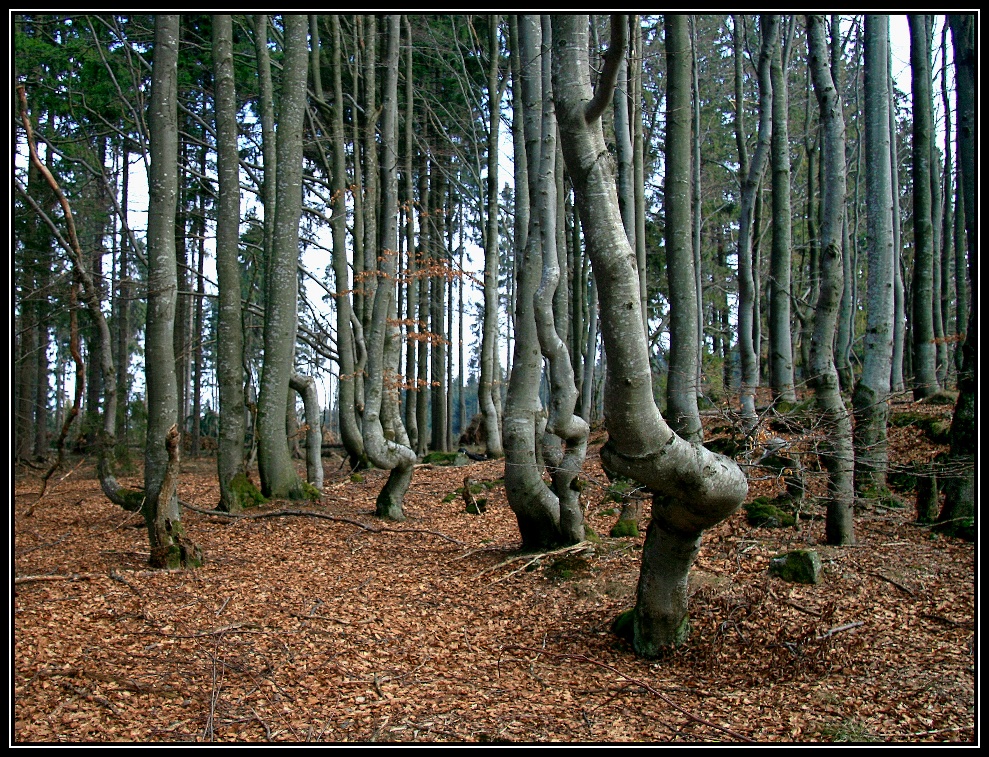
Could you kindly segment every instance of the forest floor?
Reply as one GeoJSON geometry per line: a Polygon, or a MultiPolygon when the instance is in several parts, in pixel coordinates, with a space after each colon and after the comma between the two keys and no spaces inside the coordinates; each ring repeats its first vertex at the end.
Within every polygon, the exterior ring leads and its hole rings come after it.
{"type": "MultiPolygon", "coordinates": [[[[743,509],[706,534],[690,582],[691,635],[687,646],[661,661],[640,660],[610,629],[615,617],[634,603],[643,539],[607,537],[616,518],[598,456],[600,432],[588,452],[583,493],[588,521],[601,540],[546,554],[525,554],[503,488],[504,461],[417,468],[407,499],[405,523],[383,523],[371,514],[385,473],[373,470],[355,483],[335,458],[325,458],[326,484],[319,504],[271,502],[239,519],[183,510],[183,523],[207,556],[202,569],[176,572],[149,571],[147,533],[139,516],[117,509],[102,496],[90,458],[68,460],[41,501],[38,471],[18,469],[14,480],[12,742],[585,742],[975,742],[975,546],[916,524],[912,494],[902,494],[902,507],[873,507],[856,513],[857,547],[824,545],[823,474],[808,472],[804,520],[795,528],[752,527],[743,509]],[[819,584],[788,584],[766,572],[771,556],[795,548],[815,548],[824,564],[819,584]],[[466,477],[489,485],[486,514],[471,515],[457,492],[466,477]]],[[[183,461],[179,498],[199,509],[212,509],[218,500],[214,458],[183,461]]],[[[942,449],[910,425],[889,429],[895,464],[928,459],[942,449]]],[[[752,467],[749,499],[780,492],[771,472],[752,467]]],[[[893,408],[950,418],[952,407],[899,404],[893,408]]],[[[139,471],[120,483],[140,487],[139,471]]]]}

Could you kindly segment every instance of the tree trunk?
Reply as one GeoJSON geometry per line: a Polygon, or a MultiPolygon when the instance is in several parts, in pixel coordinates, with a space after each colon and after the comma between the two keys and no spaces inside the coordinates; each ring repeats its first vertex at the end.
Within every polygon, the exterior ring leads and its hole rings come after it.
{"type": "Polygon", "coordinates": [[[834,359],[833,345],[842,287],[842,256],[841,221],[845,196],[845,130],[840,99],[827,64],[828,52],[824,34],[824,17],[817,15],[807,15],[807,28],[811,73],[818,102],[823,139],[822,164],[824,169],[821,240],[820,285],[811,350],[811,381],[825,437],[821,444],[820,458],[829,474],[826,537],[829,544],[850,545],[855,543],[853,523],[853,454],[851,421],[841,396],[834,359]]]}
{"type": "Polygon", "coordinates": [[[602,329],[609,368],[605,388],[605,416],[610,438],[602,450],[602,461],[613,471],[637,481],[654,493],[652,517],[643,552],[643,561],[632,625],[634,647],[638,653],[652,658],[685,641],[689,627],[687,608],[687,575],[703,531],[727,517],[738,508],[748,491],[744,475],[734,462],[674,435],[653,401],[648,343],[638,308],[639,284],[634,255],[622,226],[614,177],[609,164],[598,158],[606,152],[598,102],[607,100],[614,85],[607,75],[622,50],[621,37],[614,34],[624,22],[620,17],[612,19],[612,43],[597,92],[591,97],[586,15],[564,14],[553,16],[553,86],[566,164],[572,178],[587,247],[600,291],[602,329]]]}
{"type": "Polygon", "coordinates": [[[568,350],[554,327],[553,297],[560,280],[559,259],[556,247],[556,121],[552,106],[549,55],[539,55],[551,47],[551,30],[548,17],[524,16],[518,20],[519,34],[512,42],[520,45],[522,64],[521,90],[525,108],[525,159],[529,181],[529,196],[535,200],[524,250],[520,269],[516,307],[516,344],[504,421],[506,495],[516,516],[524,546],[532,548],[579,542],[584,538],[584,522],[577,491],[570,487],[581,468],[586,450],[588,424],[572,414],[577,400],[568,350]],[[544,436],[540,435],[541,409],[538,395],[543,358],[548,361],[551,393],[544,436]],[[552,489],[542,480],[542,463],[550,467],[552,489]]]}
{"type": "Polygon", "coordinates": [[[218,294],[216,365],[219,400],[219,425],[217,443],[217,470],[220,487],[220,510],[239,513],[247,502],[243,488],[248,484],[244,459],[244,445],[246,430],[244,382],[244,341],[241,308],[241,286],[242,272],[239,256],[240,192],[235,81],[232,46],[233,35],[231,15],[216,15],[213,20],[213,43],[217,145],[217,169],[219,188],[216,237],[216,259],[218,294]]]}
{"type": "Polygon", "coordinates": [[[381,249],[376,256],[378,281],[374,297],[369,331],[367,337],[367,376],[363,433],[365,446],[369,459],[376,466],[390,471],[389,478],[376,499],[376,515],[399,522],[405,518],[402,508],[405,494],[411,481],[416,454],[409,446],[385,437],[381,420],[382,404],[386,401],[384,383],[386,370],[385,345],[389,329],[387,322],[395,295],[398,239],[397,216],[397,88],[401,15],[393,14],[388,17],[387,50],[385,61],[386,78],[383,89],[381,139],[382,150],[381,171],[381,249]]]}
{"type": "Polygon", "coordinates": [[[305,497],[305,492],[290,455],[285,429],[286,405],[293,366],[297,324],[299,233],[299,221],[301,213],[302,143],[308,63],[308,20],[304,15],[285,15],[283,75],[278,114],[275,228],[265,287],[264,358],[261,376],[258,403],[258,422],[259,439],[258,458],[262,492],[266,497],[297,499],[305,497]]]}
{"type": "Polygon", "coordinates": [[[910,29],[911,82],[913,113],[913,137],[912,166],[913,188],[914,267],[912,283],[912,315],[911,324],[914,384],[913,391],[915,400],[926,398],[938,391],[933,315],[933,295],[934,233],[933,228],[931,186],[932,123],[933,117],[931,90],[930,45],[930,25],[927,14],[910,14],[908,18],[910,29]]]}
{"type": "Polygon", "coordinates": [[[892,230],[893,206],[890,179],[888,63],[889,47],[889,17],[884,15],[867,15],[865,19],[865,118],[868,246],[868,270],[867,315],[862,375],[854,393],[853,402],[856,417],[855,430],[855,486],[860,495],[885,490],[888,462],[887,439],[888,402],[893,351],[894,274],[893,234],[892,230]]]}
{"type": "Polygon", "coordinates": [[[697,402],[697,331],[698,307],[691,223],[690,190],[691,179],[690,124],[690,67],[688,16],[680,14],[664,14],[668,82],[666,104],[667,108],[665,201],[666,218],[665,233],[670,305],[670,344],[667,392],[667,412],[672,430],[687,441],[700,442],[703,436],[697,402]]]}
{"type": "Polygon", "coordinates": [[[959,394],[953,417],[950,435],[951,446],[949,459],[956,475],[945,482],[946,499],[939,520],[942,530],[951,533],[976,533],[976,516],[975,504],[978,441],[977,422],[977,291],[976,287],[978,246],[976,217],[975,78],[976,53],[975,48],[975,16],[966,14],[949,14],[948,19],[952,34],[956,71],[958,98],[957,131],[960,201],[959,210],[964,208],[966,240],[972,296],[963,351],[963,363],[958,375],[959,394]]]}
{"type": "MultiPolygon", "coordinates": [[[[741,412],[746,432],[752,432],[758,421],[755,408],[755,393],[759,382],[758,371],[758,356],[759,346],[755,341],[755,321],[759,315],[756,303],[756,282],[753,270],[753,255],[756,196],[770,148],[772,132],[772,84],[770,74],[770,63],[778,42],[779,16],[764,14],[759,18],[762,41],[758,66],[759,92],[759,124],[757,148],[750,164],[742,175],[741,205],[739,226],[738,259],[739,296],[738,335],[741,364],[741,388],[740,392],[741,412]]],[[[740,95],[741,87],[740,81],[736,86],[736,137],[742,152],[744,148],[745,134],[742,117],[743,102],[740,95]]],[[[740,17],[736,16],[736,55],[740,55],[740,17]]],[[[740,61],[736,66],[736,77],[740,77],[740,61]]]]}
{"type": "Polygon", "coordinates": [[[501,114],[500,103],[501,91],[498,85],[498,66],[500,55],[498,39],[498,14],[489,16],[489,65],[487,82],[489,102],[489,122],[487,176],[487,224],[484,241],[484,307],[478,399],[480,411],[484,417],[485,441],[486,452],[489,457],[499,458],[504,455],[501,431],[501,421],[494,401],[495,381],[498,374],[497,340],[498,336],[498,278],[500,255],[498,228],[499,224],[499,186],[498,171],[500,122],[501,114]]]}
{"type": "Polygon", "coordinates": [[[367,468],[367,459],[358,414],[357,356],[354,331],[352,323],[354,319],[351,282],[348,271],[346,232],[346,199],[349,185],[346,169],[342,69],[345,61],[339,15],[330,15],[330,24],[333,41],[332,65],[333,89],[333,105],[331,126],[333,159],[331,231],[332,235],[339,377],[339,396],[338,407],[340,436],[352,470],[367,468]]]}
{"type": "Polygon", "coordinates": [[[790,173],[788,117],[789,103],[787,82],[793,18],[787,20],[786,28],[776,52],[773,56],[770,70],[773,96],[772,105],[773,125],[771,147],[772,175],[772,249],[771,254],[769,339],[770,343],[770,385],[774,403],[793,403],[797,400],[794,385],[790,308],[791,288],[791,228],[790,173]]]}
{"type": "Polygon", "coordinates": [[[148,248],[148,294],[145,345],[147,365],[163,368],[146,372],[148,416],[142,513],[148,528],[151,550],[150,565],[157,568],[197,567],[203,561],[200,549],[185,536],[180,517],[177,492],[179,434],[177,428],[177,393],[173,349],[173,335],[177,288],[175,241],[175,216],[178,192],[177,160],[178,156],[177,71],[179,32],[179,15],[156,15],[154,56],[149,119],[151,165],[149,181],[148,248]]]}

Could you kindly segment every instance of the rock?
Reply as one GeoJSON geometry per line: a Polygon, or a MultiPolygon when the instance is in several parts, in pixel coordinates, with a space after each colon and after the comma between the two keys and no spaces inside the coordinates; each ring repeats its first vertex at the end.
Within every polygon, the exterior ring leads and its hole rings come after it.
{"type": "Polygon", "coordinates": [[[819,582],[822,564],[818,553],[813,550],[796,550],[771,558],[769,568],[769,573],[777,576],[786,581],[798,583],[815,584],[819,582]]]}

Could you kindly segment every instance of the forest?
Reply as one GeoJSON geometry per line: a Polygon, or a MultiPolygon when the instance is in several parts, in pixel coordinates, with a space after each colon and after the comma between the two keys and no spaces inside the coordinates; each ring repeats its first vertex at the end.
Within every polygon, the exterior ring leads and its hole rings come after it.
{"type": "Polygon", "coordinates": [[[12,743],[107,742],[976,742],[974,613],[977,536],[977,183],[975,87],[977,14],[942,15],[13,14],[11,489],[13,496],[12,743]]]}

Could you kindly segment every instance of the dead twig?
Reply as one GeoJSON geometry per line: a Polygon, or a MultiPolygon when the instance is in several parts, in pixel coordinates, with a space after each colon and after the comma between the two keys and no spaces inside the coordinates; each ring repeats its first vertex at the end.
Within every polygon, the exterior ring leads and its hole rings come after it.
{"type": "Polygon", "coordinates": [[[838,633],[864,625],[864,621],[855,621],[844,625],[832,628],[823,634],[815,637],[815,641],[822,641],[838,633]]]}
{"type": "Polygon", "coordinates": [[[869,575],[879,578],[893,585],[897,588],[911,596],[916,596],[915,592],[911,589],[889,577],[877,571],[864,571],[869,575]]]}

